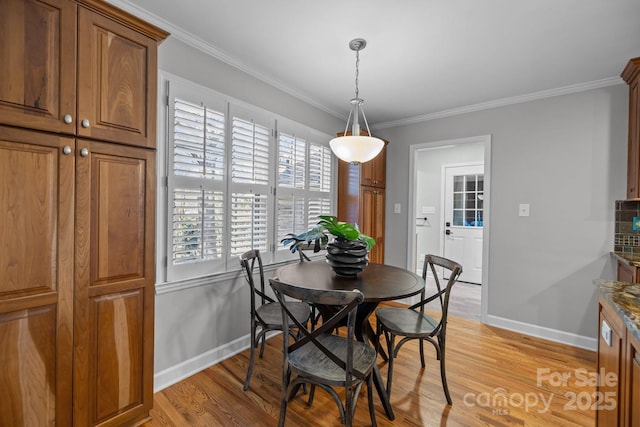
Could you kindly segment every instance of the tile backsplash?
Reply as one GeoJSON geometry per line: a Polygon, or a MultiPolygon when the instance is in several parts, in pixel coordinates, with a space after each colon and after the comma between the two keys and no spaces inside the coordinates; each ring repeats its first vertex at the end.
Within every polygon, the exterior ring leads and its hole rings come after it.
{"type": "Polygon", "coordinates": [[[640,254],[640,201],[616,201],[615,224],[614,246],[614,251],[622,253],[635,254],[640,254]]]}

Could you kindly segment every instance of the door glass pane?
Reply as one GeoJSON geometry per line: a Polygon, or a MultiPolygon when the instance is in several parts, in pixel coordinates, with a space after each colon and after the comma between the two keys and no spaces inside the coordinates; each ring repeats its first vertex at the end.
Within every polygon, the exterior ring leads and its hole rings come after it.
{"type": "Polygon", "coordinates": [[[453,224],[451,225],[458,226],[463,226],[463,211],[461,210],[453,210],[453,224]]]}
{"type": "Polygon", "coordinates": [[[463,195],[461,194],[454,194],[453,197],[453,208],[456,209],[461,209],[464,207],[463,204],[463,195]]]}
{"type": "Polygon", "coordinates": [[[484,177],[481,173],[480,175],[461,175],[452,177],[454,186],[453,193],[453,226],[478,227],[483,227],[483,204],[484,194],[483,190],[484,184],[484,177]]]}
{"type": "Polygon", "coordinates": [[[460,192],[464,191],[464,176],[454,176],[453,189],[454,192],[460,192]]]}

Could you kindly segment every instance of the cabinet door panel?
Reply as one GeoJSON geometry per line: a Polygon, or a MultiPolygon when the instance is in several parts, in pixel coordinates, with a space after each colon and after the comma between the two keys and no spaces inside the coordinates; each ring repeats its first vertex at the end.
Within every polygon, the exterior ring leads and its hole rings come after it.
{"type": "Polygon", "coordinates": [[[96,405],[94,423],[98,423],[106,419],[111,418],[126,410],[142,405],[143,388],[142,386],[144,314],[144,289],[137,289],[130,292],[111,294],[91,299],[91,322],[95,327],[95,340],[96,350],[91,361],[91,371],[95,372],[95,381],[90,391],[91,399],[96,405]]]}
{"type": "Polygon", "coordinates": [[[75,339],[76,343],[74,381],[74,420],[79,425],[94,425],[108,419],[108,425],[116,425],[144,418],[152,406],[154,265],[155,201],[155,152],[145,149],[81,140],[77,143],[79,150],[86,147],[86,156],[77,158],[76,176],[77,186],[76,236],[75,339]]]}
{"type": "Polygon", "coordinates": [[[156,74],[152,71],[157,68],[156,46],[155,41],[127,27],[79,6],[78,16],[79,28],[78,55],[80,59],[78,70],[78,116],[77,133],[82,136],[140,146],[155,147],[155,139],[156,74]]]}
{"type": "Polygon", "coordinates": [[[385,145],[380,153],[372,160],[361,164],[361,185],[370,186],[381,188],[385,188],[386,166],[386,142],[385,145]]]}
{"type": "Polygon", "coordinates": [[[75,114],[75,85],[76,3],[66,0],[0,0],[0,27],[2,35],[0,39],[0,108],[0,122],[7,124],[59,132],[74,133],[75,129],[74,125],[65,123],[63,117],[68,113],[72,118],[75,114]]]}
{"type": "Polygon", "coordinates": [[[620,398],[623,389],[621,382],[623,379],[622,361],[623,357],[623,336],[615,329],[615,324],[605,317],[601,309],[599,320],[600,322],[598,348],[598,372],[605,371],[608,375],[615,374],[616,381],[607,382],[605,381],[598,385],[598,393],[603,396],[614,396],[619,400],[618,404],[614,408],[608,409],[598,408],[597,415],[596,421],[598,426],[617,426],[622,424],[622,413],[621,406],[623,402],[620,398]],[[602,335],[602,325],[603,321],[607,323],[611,329],[610,346],[604,339],[602,335]]]}
{"type": "Polygon", "coordinates": [[[0,126],[0,425],[22,426],[44,425],[70,425],[71,407],[72,338],[73,220],[73,155],[63,155],[63,146],[73,147],[73,139],[0,126]]]}
{"type": "Polygon", "coordinates": [[[363,233],[375,239],[376,243],[371,250],[369,254],[369,261],[373,263],[384,263],[384,229],[385,207],[385,191],[382,189],[365,187],[361,187],[360,220],[359,227],[363,233]]]}
{"type": "Polygon", "coordinates": [[[640,424],[640,343],[632,333],[628,329],[627,334],[627,358],[626,367],[627,371],[626,376],[626,394],[625,399],[626,417],[625,426],[634,427],[640,424]]]}

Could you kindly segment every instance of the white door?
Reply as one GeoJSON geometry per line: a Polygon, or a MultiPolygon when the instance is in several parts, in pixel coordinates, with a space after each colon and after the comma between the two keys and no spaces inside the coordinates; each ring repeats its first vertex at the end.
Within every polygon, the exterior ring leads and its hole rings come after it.
{"type": "Polygon", "coordinates": [[[484,164],[479,164],[464,166],[444,166],[445,183],[444,202],[443,252],[445,257],[454,260],[462,265],[463,272],[459,280],[467,282],[480,284],[482,279],[482,248],[484,212],[483,208],[484,192],[484,164]]]}

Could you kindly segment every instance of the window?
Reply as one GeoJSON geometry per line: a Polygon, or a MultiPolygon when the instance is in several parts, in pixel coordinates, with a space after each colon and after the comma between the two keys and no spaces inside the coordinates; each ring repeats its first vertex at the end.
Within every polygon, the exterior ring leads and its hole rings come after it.
{"type": "Polygon", "coordinates": [[[453,226],[478,227],[483,227],[484,174],[478,175],[460,175],[454,176],[453,187],[453,226]]]}
{"type": "MultiPolygon", "coordinates": [[[[281,119],[278,124],[278,170],[276,206],[278,220],[277,225],[277,238],[278,242],[289,233],[299,234],[314,226],[318,221],[318,215],[332,214],[332,199],[331,190],[333,158],[328,146],[317,142],[322,136],[311,131],[297,132],[293,131],[295,124],[281,119]]],[[[276,259],[278,260],[290,255],[288,248],[277,244],[276,259]]]]}
{"type": "Polygon", "coordinates": [[[317,223],[317,215],[333,213],[336,199],[332,193],[334,174],[334,161],[328,145],[330,136],[234,100],[229,99],[215,92],[173,77],[168,85],[166,174],[167,192],[166,281],[185,280],[238,269],[237,256],[250,249],[260,249],[264,263],[295,259],[279,242],[288,233],[300,233],[317,223]]]}

